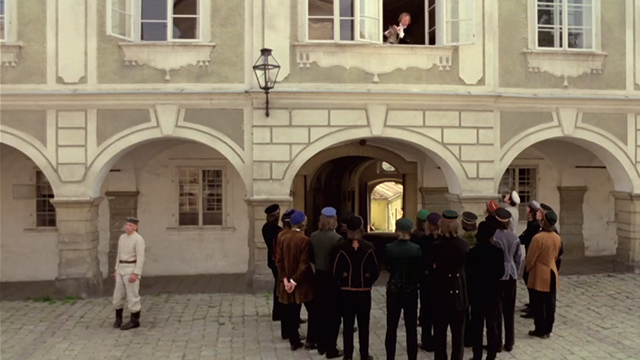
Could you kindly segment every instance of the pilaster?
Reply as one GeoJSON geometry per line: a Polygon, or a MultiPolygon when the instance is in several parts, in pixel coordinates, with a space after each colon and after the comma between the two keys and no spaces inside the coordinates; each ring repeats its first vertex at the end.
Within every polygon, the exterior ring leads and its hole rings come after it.
{"type": "Polygon", "coordinates": [[[640,273],[640,194],[635,194],[619,192],[611,192],[615,199],[616,222],[617,226],[618,244],[616,252],[616,260],[614,266],[616,271],[640,273]]]}
{"type": "Polygon", "coordinates": [[[579,187],[563,187],[558,187],[560,199],[560,206],[559,221],[560,231],[564,247],[564,253],[563,258],[579,258],[584,257],[585,251],[583,228],[584,216],[583,212],[584,196],[588,188],[583,186],[579,187]]]}
{"type": "Polygon", "coordinates": [[[102,275],[100,270],[98,252],[99,237],[98,226],[98,208],[103,198],[77,200],[55,199],[50,201],[56,208],[57,216],[58,238],[57,247],[59,251],[58,275],[55,281],[55,290],[57,296],[75,296],[88,297],[100,295],[102,290],[102,275]]]}
{"type": "Polygon", "coordinates": [[[281,209],[281,213],[292,206],[293,199],[289,198],[246,198],[245,200],[248,206],[249,219],[250,223],[249,234],[249,261],[247,275],[247,286],[253,288],[254,292],[271,291],[273,288],[273,276],[267,265],[267,248],[263,238],[261,229],[266,221],[266,217],[264,210],[271,204],[279,204],[281,209]]]}
{"type": "Polygon", "coordinates": [[[139,191],[120,191],[118,192],[107,192],[105,195],[109,203],[109,211],[110,215],[109,220],[109,228],[110,232],[109,243],[108,268],[110,272],[115,268],[115,263],[119,239],[122,234],[126,216],[137,216],[137,208],[139,191]]]}

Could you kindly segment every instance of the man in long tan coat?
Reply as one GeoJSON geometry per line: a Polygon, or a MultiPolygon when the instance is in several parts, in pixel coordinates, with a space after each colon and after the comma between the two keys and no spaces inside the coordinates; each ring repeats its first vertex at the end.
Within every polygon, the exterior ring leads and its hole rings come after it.
{"type": "Polygon", "coordinates": [[[140,326],[140,317],[141,305],[139,291],[141,276],[145,258],[145,243],[143,238],[137,232],[139,220],[134,217],[127,217],[125,224],[125,233],[119,238],[114,277],[116,282],[113,299],[113,304],[116,311],[116,319],[113,327],[123,330],[128,330],[140,326]],[[126,302],[131,313],[130,321],[126,324],[122,326],[123,314],[125,303],[126,302]]]}
{"type": "Polygon", "coordinates": [[[535,330],[529,332],[529,335],[545,339],[549,337],[552,331],[555,318],[556,292],[559,287],[558,269],[556,264],[561,248],[561,237],[554,231],[558,218],[554,211],[546,211],[540,219],[541,232],[534,236],[526,256],[526,269],[529,274],[528,287],[531,291],[530,304],[535,323],[535,330]]]}

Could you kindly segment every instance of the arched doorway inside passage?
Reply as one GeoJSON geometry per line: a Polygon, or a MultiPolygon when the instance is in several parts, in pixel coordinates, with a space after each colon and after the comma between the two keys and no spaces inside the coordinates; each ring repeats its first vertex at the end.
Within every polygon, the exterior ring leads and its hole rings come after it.
{"type": "Polygon", "coordinates": [[[612,271],[616,254],[629,251],[619,246],[617,227],[618,228],[615,192],[632,192],[635,186],[637,175],[635,166],[631,169],[627,162],[628,156],[605,137],[598,143],[582,138],[556,136],[549,138],[523,140],[502,154],[499,170],[503,173],[496,180],[499,193],[504,194],[511,190],[517,190],[523,203],[520,206],[520,231],[524,230],[526,223],[526,204],[532,200],[546,203],[554,208],[559,215],[558,225],[565,247],[563,258],[569,261],[567,271],[612,271]]]}
{"type": "Polygon", "coordinates": [[[101,241],[106,236],[107,240],[101,242],[101,265],[111,267],[115,260],[118,238],[122,232],[123,220],[126,216],[135,215],[140,219],[140,232],[145,239],[147,247],[145,274],[152,276],[218,274],[225,273],[246,273],[249,266],[249,245],[247,241],[249,230],[247,206],[243,199],[247,191],[243,177],[237,169],[238,157],[230,159],[226,156],[232,149],[228,146],[223,150],[197,140],[174,137],[162,137],[142,140],[127,146],[116,145],[117,151],[111,151],[111,158],[96,158],[87,178],[94,180],[92,192],[105,197],[99,212],[99,226],[101,230],[101,241]]]}
{"type": "Polygon", "coordinates": [[[53,169],[41,165],[45,158],[35,161],[27,154],[16,147],[1,143],[0,148],[0,226],[2,230],[0,246],[1,282],[34,281],[53,281],[58,274],[59,252],[57,248],[58,237],[56,209],[51,202],[55,195],[54,189],[49,174],[53,173],[54,181],[57,175],[53,169]],[[35,262],[39,266],[28,266],[35,262]]]}

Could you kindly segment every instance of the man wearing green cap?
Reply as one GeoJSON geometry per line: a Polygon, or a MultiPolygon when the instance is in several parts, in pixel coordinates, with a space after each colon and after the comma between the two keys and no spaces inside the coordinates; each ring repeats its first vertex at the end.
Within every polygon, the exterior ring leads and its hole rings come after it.
{"type": "Polygon", "coordinates": [[[416,360],[418,348],[417,335],[417,315],[419,280],[421,269],[421,251],[419,246],[409,241],[413,227],[412,221],[406,218],[402,218],[396,221],[396,233],[398,239],[385,247],[386,264],[390,274],[387,286],[387,327],[385,343],[387,359],[395,359],[397,336],[397,329],[401,313],[404,312],[404,319],[406,330],[407,351],[409,360],[416,360]]]}

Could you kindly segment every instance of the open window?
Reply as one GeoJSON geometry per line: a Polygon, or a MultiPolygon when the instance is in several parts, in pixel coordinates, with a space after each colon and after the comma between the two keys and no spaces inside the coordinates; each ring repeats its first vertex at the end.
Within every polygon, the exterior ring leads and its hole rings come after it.
{"type": "Polygon", "coordinates": [[[399,16],[404,13],[411,14],[411,23],[405,36],[409,35],[408,44],[415,45],[450,46],[471,44],[475,43],[474,12],[474,6],[475,0],[304,0],[307,6],[306,39],[310,42],[359,42],[382,43],[384,39],[383,33],[394,25],[398,25],[399,16]]]}
{"type": "Polygon", "coordinates": [[[202,19],[201,0],[107,0],[108,9],[107,22],[107,31],[109,35],[132,41],[154,42],[178,41],[182,42],[197,41],[201,40],[202,19]]]}

